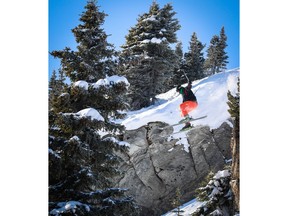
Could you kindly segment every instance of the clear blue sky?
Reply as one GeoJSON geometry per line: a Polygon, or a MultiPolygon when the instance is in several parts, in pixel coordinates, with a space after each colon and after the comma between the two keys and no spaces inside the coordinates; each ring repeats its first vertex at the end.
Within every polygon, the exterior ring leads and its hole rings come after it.
{"type": "MultiPolygon", "coordinates": [[[[156,0],[161,8],[167,3],[171,3],[176,14],[175,16],[179,21],[181,28],[177,33],[178,40],[182,41],[184,53],[188,50],[189,42],[193,32],[196,32],[198,38],[202,43],[206,44],[205,53],[208,46],[213,35],[219,35],[222,26],[224,26],[227,37],[227,41],[228,47],[225,49],[229,56],[227,69],[231,69],[239,67],[239,45],[240,35],[239,20],[240,16],[239,11],[239,0],[156,0]]],[[[77,45],[73,34],[71,30],[76,27],[80,23],[79,19],[81,14],[84,10],[84,6],[87,4],[87,0],[49,0],[49,52],[55,50],[61,50],[68,46],[75,51],[77,45]]],[[[121,45],[125,44],[125,37],[131,27],[136,25],[138,16],[149,11],[150,6],[154,0],[143,0],[139,1],[131,0],[97,0],[100,7],[100,11],[104,11],[108,15],[105,20],[103,27],[105,31],[109,36],[107,40],[111,43],[119,50],[121,45]]],[[[57,71],[60,66],[60,61],[49,54],[49,78],[53,70],[57,71]]]]}

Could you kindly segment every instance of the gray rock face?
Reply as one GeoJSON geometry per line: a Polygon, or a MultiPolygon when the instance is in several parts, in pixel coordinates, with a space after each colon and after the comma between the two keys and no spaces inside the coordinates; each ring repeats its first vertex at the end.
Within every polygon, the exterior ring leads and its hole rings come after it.
{"type": "Polygon", "coordinates": [[[116,187],[129,188],[129,194],[136,198],[136,202],[143,208],[142,215],[160,215],[173,208],[171,202],[175,197],[175,192],[178,187],[182,193],[181,201],[185,202],[191,199],[195,195],[194,191],[204,179],[210,171],[216,172],[224,167],[225,163],[225,159],[230,159],[231,155],[230,144],[232,129],[227,123],[223,123],[218,129],[211,131],[209,127],[207,126],[197,128],[187,133],[187,140],[189,144],[189,153],[183,149],[183,145],[176,145],[177,139],[171,139],[160,137],[172,133],[173,128],[161,129],[168,124],[160,122],[154,122],[135,130],[126,131],[122,140],[130,143],[131,146],[127,154],[116,152],[123,160],[120,168],[123,173],[122,176],[115,180],[116,187]]]}

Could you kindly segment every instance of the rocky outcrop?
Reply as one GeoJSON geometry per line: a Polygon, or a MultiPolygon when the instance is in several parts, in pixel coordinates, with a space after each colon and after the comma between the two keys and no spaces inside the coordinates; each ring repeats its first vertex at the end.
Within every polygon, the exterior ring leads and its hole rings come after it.
{"type": "Polygon", "coordinates": [[[175,196],[176,189],[179,188],[182,196],[181,201],[185,202],[191,199],[195,195],[194,191],[207,175],[211,171],[216,172],[224,167],[226,159],[231,159],[231,151],[230,147],[231,133],[232,128],[227,123],[223,123],[219,128],[212,131],[208,126],[204,126],[198,127],[187,133],[187,141],[189,145],[188,151],[185,150],[183,145],[176,143],[180,140],[162,137],[173,132],[173,128],[161,129],[168,124],[161,122],[153,122],[134,130],[126,131],[122,140],[129,143],[130,147],[127,153],[116,152],[123,160],[120,169],[124,175],[115,180],[115,186],[129,189],[128,193],[134,197],[136,201],[142,208],[142,215],[161,215],[172,208],[171,201],[175,196]]]}

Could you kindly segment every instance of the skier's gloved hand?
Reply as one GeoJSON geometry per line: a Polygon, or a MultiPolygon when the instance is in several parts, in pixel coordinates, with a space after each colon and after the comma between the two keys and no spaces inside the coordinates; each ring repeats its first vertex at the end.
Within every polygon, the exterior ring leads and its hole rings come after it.
{"type": "Polygon", "coordinates": [[[189,79],[188,84],[192,85],[191,84],[191,81],[189,79]]]}

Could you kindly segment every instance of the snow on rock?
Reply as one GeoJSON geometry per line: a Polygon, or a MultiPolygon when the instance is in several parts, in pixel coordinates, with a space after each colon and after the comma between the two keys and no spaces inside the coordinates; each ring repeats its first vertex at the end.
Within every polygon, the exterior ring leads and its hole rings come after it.
{"type": "Polygon", "coordinates": [[[121,83],[119,82],[124,82],[129,88],[130,84],[126,78],[122,76],[112,75],[114,76],[108,77],[108,75],[105,79],[101,79],[96,82],[97,83],[95,83],[91,85],[95,88],[99,88],[101,86],[105,86],[110,87],[114,84],[121,83]]]}
{"type": "Polygon", "coordinates": [[[176,142],[176,145],[183,145],[183,150],[185,150],[188,154],[189,152],[189,148],[190,146],[188,142],[187,138],[183,137],[185,138],[178,139],[180,140],[176,142]]]}
{"type": "Polygon", "coordinates": [[[83,88],[86,90],[88,90],[88,83],[86,81],[80,80],[78,81],[73,84],[73,86],[83,88]]]}
{"type": "Polygon", "coordinates": [[[96,110],[92,108],[87,108],[85,109],[84,109],[76,113],[78,115],[80,115],[80,117],[87,117],[87,116],[91,117],[92,121],[94,118],[95,120],[104,121],[104,119],[97,110],[96,110]]]}
{"type": "Polygon", "coordinates": [[[121,146],[125,146],[130,147],[130,144],[129,143],[124,141],[120,141],[113,137],[109,137],[103,140],[111,140],[111,141],[116,143],[121,146]]]}

